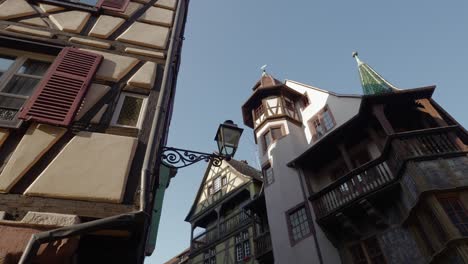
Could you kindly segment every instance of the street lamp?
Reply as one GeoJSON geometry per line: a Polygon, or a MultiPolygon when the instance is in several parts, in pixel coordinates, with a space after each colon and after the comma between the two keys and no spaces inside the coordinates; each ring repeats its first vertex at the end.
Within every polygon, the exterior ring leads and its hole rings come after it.
{"type": "Polygon", "coordinates": [[[224,123],[219,125],[215,138],[217,142],[219,152],[210,154],[206,153],[170,147],[162,147],[161,159],[162,163],[168,167],[175,168],[182,168],[203,160],[207,162],[212,161],[213,166],[219,167],[224,159],[225,160],[229,161],[234,155],[238,147],[238,145],[243,129],[238,127],[232,120],[226,120],[224,123]]]}

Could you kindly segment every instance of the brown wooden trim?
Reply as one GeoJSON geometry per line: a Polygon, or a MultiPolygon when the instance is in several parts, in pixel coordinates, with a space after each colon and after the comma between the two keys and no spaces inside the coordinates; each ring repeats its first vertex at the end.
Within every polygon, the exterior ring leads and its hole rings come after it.
{"type": "Polygon", "coordinates": [[[0,194],[0,211],[4,211],[13,216],[13,218],[18,219],[22,218],[28,211],[44,211],[54,213],[71,214],[83,217],[98,218],[103,218],[135,211],[136,207],[132,205],[118,204],[99,202],[57,199],[40,197],[33,197],[16,194],[0,194]]]}
{"type": "Polygon", "coordinates": [[[377,119],[384,130],[387,134],[388,135],[394,134],[395,132],[391,124],[387,118],[384,112],[384,109],[385,105],[381,104],[377,105],[374,105],[372,108],[372,112],[377,119]]]}
{"type": "Polygon", "coordinates": [[[266,118],[258,127],[254,128],[254,133],[257,133],[262,128],[269,123],[266,121],[275,121],[284,120],[289,121],[297,125],[302,127],[302,122],[295,119],[285,114],[280,115],[271,117],[266,117],[266,118]]]}

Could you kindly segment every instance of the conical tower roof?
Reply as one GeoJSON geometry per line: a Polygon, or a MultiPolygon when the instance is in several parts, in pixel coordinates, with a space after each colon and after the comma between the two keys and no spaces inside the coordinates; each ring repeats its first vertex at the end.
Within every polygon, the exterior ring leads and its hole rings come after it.
{"type": "Polygon", "coordinates": [[[361,61],[358,56],[358,52],[353,52],[353,56],[357,61],[363,92],[366,96],[367,95],[390,93],[400,89],[397,88],[386,80],[371,67],[367,64],[361,61]]]}
{"type": "Polygon", "coordinates": [[[262,75],[260,79],[255,85],[253,88],[253,90],[268,88],[276,86],[283,85],[283,83],[275,78],[271,75],[267,73],[263,68],[262,71],[263,69],[262,75]]]}

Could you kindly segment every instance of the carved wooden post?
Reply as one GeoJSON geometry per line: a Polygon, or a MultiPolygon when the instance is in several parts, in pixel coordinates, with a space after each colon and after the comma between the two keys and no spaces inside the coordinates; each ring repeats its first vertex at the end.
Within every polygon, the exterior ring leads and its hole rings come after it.
{"type": "Polygon", "coordinates": [[[387,135],[391,135],[395,133],[395,132],[391,124],[385,115],[384,110],[384,105],[380,104],[378,105],[374,105],[372,109],[372,111],[374,115],[377,119],[387,135]]]}

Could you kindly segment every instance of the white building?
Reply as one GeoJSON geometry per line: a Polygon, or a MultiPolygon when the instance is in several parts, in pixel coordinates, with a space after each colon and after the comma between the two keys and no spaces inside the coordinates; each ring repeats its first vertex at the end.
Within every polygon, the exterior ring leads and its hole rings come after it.
{"type": "MultiPolygon", "coordinates": [[[[435,86],[401,90],[392,85],[356,56],[364,92],[364,96],[338,94],[294,81],[288,80],[282,83],[265,72],[253,88],[253,93],[242,107],[244,124],[253,129],[258,147],[264,178],[264,192],[275,263],[327,263],[425,263],[448,259],[447,254],[462,256],[465,249],[452,250],[444,246],[447,241],[438,241],[428,248],[427,241],[435,238],[438,231],[433,228],[421,231],[419,221],[428,210],[433,210],[448,233],[441,237],[456,239],[465,231],[456,231],[448,218],[460,212],[443,211],[444,204],[434,207],[437,199],[437,192],[466,185],[457,178],[441,187],[440,183],[452,175],[458,175],[464,159],[455,157],[466,155],[466,144],[462,141],[467,132],[438,105],[431,98],[435,86]],[[421,166],[420,171],[427,169],[421,159],[438,162],[444,159],[454,168],[432,175],[430,169],[424,177],[406,168],[413,166],[421,166]],[[434,197],[419,196],[426,187],[434,191],[434,197]],[[424,233],[433,233],[428,240],[424,233]]],[[[450,203],[459,205],[463,199],[454,198],[450,203]]]]}
{"type": "Polygon", "coordinates": [[[313,210],[307,199],[309,195],[299,171],[287,166],[290,161],[301,154],[318,141],[321,136],[345,123],[358,113],[361,100],[361,96],[337,94],[291,80],[287,80],[284,84],[274,78],[265,72],[259,82],[255,85],[253,94],[242,107],[245,124],[254,129],[255,138],[259,148],[260,158],[265,177],[265,195],[274,255],[276,263],[340,263],[338,252],[328,240],[318,225],[313,220],[313,210]],[[307,224],[292,229],[290,222],[297,217],[301,218],[305,214],[307,224]],[[320,124],[319,116],[325,124],[320,124]]]}

